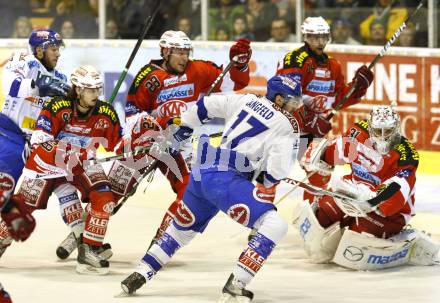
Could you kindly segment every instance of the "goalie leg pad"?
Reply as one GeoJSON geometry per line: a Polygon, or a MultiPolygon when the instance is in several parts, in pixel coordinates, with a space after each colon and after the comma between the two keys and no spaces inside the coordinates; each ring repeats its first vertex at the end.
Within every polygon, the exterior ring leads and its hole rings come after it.
{"type": "Polygon", "coordinates": [[[408,263],[410,256],[410,252],[416,238],[416,234],[412,232],[407,232],[404,234],[400,234],[395,238],[385,239],[377,238],[370,234],[364,233],[360,233],[350,230],[345,230],[336,252],[333,262],[339,265],[350,269],[359,270],[378,270],[402,265],[408,263]]]}
{"type": "Polygon", "coordinates": [[[322,227],[315,216],[312,206],[307,201],[301,201],[299,207],[301,210],[297,220],[294,221],[294,225],[297,229],[302,238],[305,251],[308,257],[315,263],[323,263],[330,262],[334,255],[340,239],[342,235],[342,232],[338,222],[332,223],[334,224],[326,228],[322,227]]]}
{"type": "Polygon", "coordinates": [[[440,243],[434,240],[424,233],[419,231],[415,230],[417,232],[417,236],[410,255],[409,264],[412,265],[436,265],[440,264],[440,255],[439,257],[440,243]]]}

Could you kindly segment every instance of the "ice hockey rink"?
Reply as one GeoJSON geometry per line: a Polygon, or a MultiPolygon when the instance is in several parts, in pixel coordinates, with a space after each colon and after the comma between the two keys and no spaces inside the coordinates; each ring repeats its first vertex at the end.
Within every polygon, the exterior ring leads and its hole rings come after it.
{"type": "MultiPolygon", "coordinates": [[[[158,173],[144,194],[145,182],[141,185],[138,191],[110,221],[106,241],[110,242],[113,248],[110,274],[106,276],[91,276],[79,275],[75,272],[76,250],[67,261],[56,260],[55,248],[69,232],[60,217],[56,199],[50,201],[48,210],[36,212],[37,227],[31,238],[26,243],[13,243],[0,260],[0,281],[11,295],[15,303],[44,302],[91,302],[95,303],[124,302],[176,302],[189,303],[216,302],[238,256],[246,244],[248,231],[221,213],[210,224],[204,234],[200,235],[188,246],[177,252],[171,263],[133,297],[117,297],[121,293],[120,282],[131,272],[144,253],[168,205],[175,198],[165,179],[158,173]]],[[[418,267],[408,266],[373,272],[361,272],[348,270],[331,264],[313,264],[306,260],[299,243],[299,236],[290,225],[288,234],[277,247],[263,268],[248,287],[255,295],[254,302],[407,302],[440,302],[440,266],[418,267]]],[[[412,220],[413,226],[430,232],[435,239],[440,240],[440,206],[438,197],[439,175],[436,166],[438,155],[428,152],[428,161],[422,161],[417,181],[416,205],[419,213],[412,220]]],[[[290,222],[294,205],[300,198],[302,191],[298,190],[277,206],[285,221],[290,222]]],[[[278,197],[290,189],[290,185],[284,184],[278,190],[278,197]]],[[[300,179],[303,175],[295,171],[292,177],[300,179]]]]}

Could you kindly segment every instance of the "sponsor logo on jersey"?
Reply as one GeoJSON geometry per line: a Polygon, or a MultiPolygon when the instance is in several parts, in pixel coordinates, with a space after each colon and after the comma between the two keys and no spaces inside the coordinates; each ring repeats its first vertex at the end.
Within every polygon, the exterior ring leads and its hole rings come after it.
{"type": "Polygon", "coordinates": [[[53,132],[52,131],[52,124],[50,120],[47,116],[40,116],[37,121],[36,125],[36,129],[41,129],[49,133],[53,132]]]}
{"type": "Polygon", "coordinates": [[[60,204],[64,204],[74,200],[79,200],[77,193],[72,193],[66,196],[60,197],[59,200],[60,204]]]}
{"type": "Polygon", "coordinates": [[[147,67],[147,68],[142,71],[137,75],[135,80],[134,83],[135,87],[138,87],[142,80],[152,71],[152,67],[150,66],[147,67]]]}
{"type": "Polygon", "coordinates": [[[312,80],[307,86],[307,91],[318,93],[329,93],[334,92],[335,88],[335,81],[333,80],[328,81],[320,80],[312,80]]]}
{"type": "Polygon", "coordinates": [[[194,84],[192,83],[190,84],[189,84],[178,86],[171,88],[162,90],[158,96],[157,98],[157,102],[159,103],[167,101],[173,99],[186,98],[194,96],[194,84]]]}
{"type": "Polygon", "coordinates": [[[164,87],[165,87],[176,84],[178,83],[187,81],[187,77],[185,73],[184,75],[180,76],[177,76],[170,78],[164,80],[164,87]]]}
{"type": "Polygon", "coordinates": [[[411,174],[412,176],[413,171],[410,169],[405,169],[398,171],[396,175],[399,177],[404,178],[408,178],[411,174]]]}
{"type": "Polygon", "coordinates": [[[344,258],[345,258],[350,261],[355,261],[355,262],[359,261],[363,258],[364,254],[362,250],[360,248],[353,246],[349,246],[344,250],[343,254],[344,258]]]}
{"type": "Polygon", "coordinates": [[[317,68],[315,71],[315,75],[316,77],[325,78],[330,78],[331,74],[329,70],[320,68],[317,68]]]}
{"type": "Polygon", "coordinates": [[[245,204],[240,203],[238,204],[232,205],[225,213],[235,221],[245,226],[249,223],[250,215],[250,211],[247,205],[245,204]]]}
{"type": "Polygon", "coordinates": [[[55,102],[51,105],[51,109],[53,113],[56,113],[63,108],[70,108],[71,104],[71,102],[67,100],[59,100],[55,102]]]}
{"type": "Polygon", "coordinates": [[[91,133],[92,129],[91,128],[87,128],[79,126],[74,126],[70,124],[67,124],[65,127],[65,129],[66,131],[81,134],[87,134],[91,133]]]}
{"type": "Polygon", "coordinates": [[[24,117],[21,124],[21,128],[26,129],[34,130],[33,129],[35,128],[36,120],[28,116],[24,116],[24,117]]]}
{"type": "Polygon", "coordinates": [[[106,213],[111,214],[112,214],[115,207],[115,203],[113,202],[108,202],[110,203],[106,203],[103,207],[103,209],[106,213]]]}
{"type": "Polygon", "coordinates": [[[159,117],[176,117],[181,116],[181,113],[185,112],[187,109],[187,105],[185,102],[178,100],[170,100],[158,107],[157,112],[159,117]]]}
{"type": "Polygon", "coordinates": [[[178,204],[178,207],[175,216],[175,222],[179,225],[183,227],[188,227],[192,225],[195,221],[195,216],[185,204],[181,199],[178,204]]]}
{"type": "Polygon", "coordinates": [[[395,253],[389,256],[371,255],[369,257],[367,263],[378,264],[388,264],[394,262],[395,262],[406,257],[408,253],[408,249],[406,248],[401,251],[395,253]]]}
{"type": "Polygon", "coordinates": [[[99,108],[98,112],[99,114],[103,114],[109,117],[110,117],[111,121],[115,123],[116,121],[117,123],[117,116],[113,109],[106,105],[101,105],[99,108]]]}
{"type": "Polygon", "coordinates": [[[58,134],[57,138],[58,140],[62,140],[69,143],[70,144],[78,146],[82,148],[84,148],[88,146],[88,144],[92,139],[91,137],[81,136],[76,135],[71,133],[67,133],[67,132],[62,131],[58,134]]]}
{"type": "Polygon", "coordinates": [[[256,251],[250,247],[247,247],[245,251],[240,255],[239,262],[239,266],[252,275],[254,275],[259,271],[265,260],[265,258],[263,257],[256,251]]]}
{"type": "Polygon", "coordinates": [[[137,114],[139,111],[137,107],[131,102],[127,101],[125,108],[126,115],[127,117],[133,115],[137,114]]]}
{"type": "Polygon", "coordinates": [[[43,108],[44,105],[47,99],[48,98],[44,98],[38,97],[29,96],[24,99],[29,102],[30,102],[32,106],[34,106],[38,108],[43,108]]]}
{"type": "Polygon", "coordinates": [[[353,162],[352,165],[352,169],[353,175],[361,179],[368,181],[377,185],[381,183],[381,179],[378,177],[370,173],[367,169],[362,166],[358,164],[353,162]]]}

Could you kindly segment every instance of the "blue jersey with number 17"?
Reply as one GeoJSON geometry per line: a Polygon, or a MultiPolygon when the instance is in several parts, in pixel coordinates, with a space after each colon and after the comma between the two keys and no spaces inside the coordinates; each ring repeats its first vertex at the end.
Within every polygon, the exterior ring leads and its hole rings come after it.
{"type": "MultiPolygon", "coordinates": [[[[252,94],[244,95],[214,95],[200,99],[194,107],[182,114],[182,124],[194,128],[214,117],[225,118],[225,128],[223,132],[220,149],[229,150],[244,156],[254,172],[265,171],[265,185],[269,186],[288,176],[292,168],[299,144],[299,131],[298,124],[294,117],[264,97],[252,94]]],[[[238,162],[236,169],[241,170],[238,162]]]]}

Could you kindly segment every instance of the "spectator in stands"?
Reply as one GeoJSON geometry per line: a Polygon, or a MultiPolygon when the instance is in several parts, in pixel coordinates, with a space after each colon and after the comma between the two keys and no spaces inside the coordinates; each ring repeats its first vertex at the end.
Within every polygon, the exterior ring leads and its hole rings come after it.
{"type": "Polygon", "coordinates": [[[371,37],[370,26],[373,21],[378,21],[382,23],[385,27],[386,31],[385,36],[386,40],[390,39],[399,26],[404,22],[408,15],[408,12],[406,8],[398,6],[395,6],[397,2],[390,0],[377,0],[376,5],[373,9],[372,13],[363,21],[361,22],[359,27],[361,36],[364,40],[369,41],[371,37]]]}
{"type": "Polygon", "coordinates": [[[270,38],[271,24],[272,20],[276,18],[278,13],[278,9],[273,3],[269,1],[259,0],[247,0],[246,12],[254,17],[254,25],[255,27],[253,31],[256,41],[266,41],[270,38]]]}
{"type": "Polygon", "coordinates": [[[62,24],[60,29],[59,31],[63,39],[71,39],[76,38],[75,33],[75,26],[73,21],[68,19],[66,19],[62,24]]]}
{"type": "Polygon", "coordinates": [[[28,39],[33,30],[31,22],[29,18],[23,16],[19,16],[16,20],[14,24],[14,29],[11,38],[17,38],[28,39]]]}
{"type": "Polygon", "coordinates": [[[243,5],[240,4],[235,1],[231,0],[217,0],[214,5],[211,6],[209,10],[209,37],[211,40],[216,32],[216,30],[219,26],[227,28],[228,35],[232,32],[232,28],[234,17],[239,14],[244,14],[245,12],[243,5]]]}
{"type": "Polygon", "coordinates": [[[272,21],[271,26],[271,38],[266,41],[271,42],[296,42],[296,37],[291,31],[286,20],[283,18],[277,18],[272,21]]]}
{"type": "Polygon", "coordinates": [[[234,18],[233,22],[232,35],[231,34],[232,39],[230,40],[237,40],[241,38],[246,38],[251,40],[255,40],[255,38],[254,34],[249,32],[248,30],[247,23],[247,19],[245,14],[237,14],[234,18]]]}
{"type": "Polygon", "coordinates": [[[108,39],[119,39],[121,38],[119,34],[118,27],[115,21],[111,19],[107,21],[106,25],[105,38],[108,39]]]}
{"type": "Polygon", "coordinates": [[[217,27],[215,34],[215,40],[218,41],[228,41],[230,40],[229,35],[228,28],[224,26],[221,25],[217,27]]]}
{"type": "Polygon", "coordinates": [[[416,43],[416,31],[415,26],[411,23],[409,23],[405,29],[402,32],[398,38],[397,42],[397,46],[408,47],[412,47],[417,46],[416,43]]]}
{"type": "Polygon", "coordinates": [[[77,38],[98,38],[98,25],[95,19],[94,13],[92,9],[89,4],[89,0],[60,0],[56,6],[56,15],[51,27],[60,29],[65,20],[72,20],[74,23],[82,25],[76,29],[76,33],[75,34],[77,38]]]}
{"type": "Polygon", "coordinates": [[[50,0],[30,0],[29,3],[29,7],[31,10],[32,14],[36,14],[41,15],[53,13],[52,8],[53,10],[54,5],[54,1],[50,0]]]}
{"type": "Polygon", "coordinates": [[[361,43],[354,39],[352,36],[351,24],[350,23],[347,19],[341,18],[337,18],[332,21],[331,31],[332,37],[331,43],[338,44],[356,45],[360,45],[361,43]]]}
{"type": "Polygon", "coordinates": [[[370,34],[368,39],[367,40],[367,44],[370,45],[384,45],[387,40],[386,37],[386,26],[379,20],[373,20],[370,24],[369,31],[370,29],[370,34]]]}
{"type": "Polygon", "coordinates": [[[182,16],[178,18],[176,27],[178,31],[182,31],[183,32],[192,40],[201,40],[201,36],[200,35],[196,35],[193,31],[193,25],[190,17],[182,16]]]}

